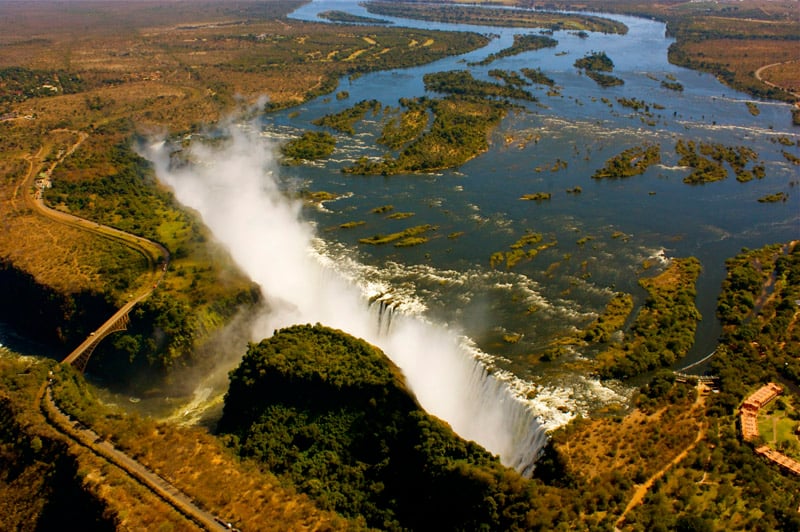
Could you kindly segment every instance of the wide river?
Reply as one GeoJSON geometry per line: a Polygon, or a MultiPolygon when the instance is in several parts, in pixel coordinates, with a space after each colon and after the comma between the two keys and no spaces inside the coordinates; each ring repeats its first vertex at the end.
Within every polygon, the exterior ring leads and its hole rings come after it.
{"type": "Polygon", "coordinates": [[[567,31],[554,32],[558,46],[505,58],[480,67],[467,65],[511,45],[514,34],[535,33],[539,30],[444,24],[371,15],[355,1],[319,0],[301,7],[291,17],[318,21],[317,12],[335,10],[389,20],[400,26],[499,34],[486,48],[416,68],[386,71],[340,81],[339,91],[348,91],[349,98],[322,97],[303,106],[265,117],[266,134],[284,138],[320,128],[310,122],[369,98],[397,108],[399,99],[426,95],[421,76],[431,72],[469,69],[476,78],[492,80],[487,73],[492,68],[518,72],[523,67],[539,68],[557,83],[560,95],[547,96],[547,86],[530,86],[540,103],[517,102],[525,111],[512,113],[493,134],[491,150],[458,168],[433,174],[368,177],[342,175],[340,169],[363,155],[379,157],[386,151],[374,143],[380,132],[380,117],[368,119],[353,136],[337,134],[337,148],[331,160],[319,165],[283,168],[280,173],[289,186],[341,194],[345,197],[304,214],[316,224],[327,255],[357,256],[359,263],[376,267],[397,298],[422,305],[428,318],[460,326],[485,352],[502,357],[499,363],[532,383],[554,383],[569,380],[584,352],[550,363],[539,363],[536,356],[560,337],[588,323],[602,309],[614,291],[630,292],[641,302],[645,294],[638,284],[645,260],[655,263],[674,257],[696,256],[703,265],[697,304],[703,316],[693,351],[679,367],[713,352],[720,328],[713,313],[726,259],[742,250],[800,237],[797,179],[800,172],[785,159],[782,149],[799,156],[800,135],[792,123],[788,104],[754,100],[719,83],[714,77],[672,65],[667,60],[668,39],[663,22],[613,15],[630,29],[626,35],[591,34],[585,39],[567,31]],[[678,139],[751,147],[766,170],[765,178],[740,184],[732,175],[724,181],[695,186],[682,183],[690,170],[678,167],[675,146],[678,139]],[[662,163],[640,176],[621,180],[595,180],[590,177],[609,158],[630,147],[644,143],[661,144],[662,163]],[[544,241],[558,244],[510,270],[489,267],[491,253],[506,250],[528,230],[544,234],[544,241]],[[427,244],[410,248],[359,245],[358,239],[422,224],[435,224],[439,229],[427,244]],[[604,51],[614,62],[614,75],[625,80],[622,86],[603,89],[573,66],[574,61],[593,51],[604,51]],[[636,98],[650,104],[650,118],[620,105],[616,98],[636,98]],[[413,218],[393,219],[369,211],[390,203],[396,212],[414,212],[413,218]],[[539,203],[518,200],[521,194],[551,192],[552,200],[539,203]],[[759,203],[756,199],[778,192],[788,193],[787,202],[759,203]],[[662,87],[661,81],[675,79],[685,88],[680,92],[662,87]],[[338,226],[351,221],[366,221],[365,225],[345,230],[338,226]],[[760,113],[753,117],[746,103],[755,102],[760,113]],[[565,190],[580,186],[582,194],[568,194],[565,190]]]}

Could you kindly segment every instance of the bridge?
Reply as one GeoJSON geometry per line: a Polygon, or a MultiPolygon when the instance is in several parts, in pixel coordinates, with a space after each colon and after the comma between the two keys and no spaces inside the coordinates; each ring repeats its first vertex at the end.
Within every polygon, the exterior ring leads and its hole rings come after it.
{"type": "Polygon", "coordinates": [[[718,377],[709,375],[693,375],[675,371],[673,373],[678,381],[684,382],[688,381],[692,379],[696,380],[698,383],[709,384],[715,383],[718,379],[718,377]]]}
{"type": "Polygon", "coordinates": [[[92,333],[61,362],[72,365],[83,373],[92,353],[100,342],[111,333],[127,329],[130,322],[129,314],[132,308],[152,293],[158,286],[165,276],[170,258],[168,250],[160,244],[139,236],[68,213],[52,209],[45,204],[42,192],[42,185],[34,187],[39,168],[44,168],[43,173],[47,181],[58,164],[75,151],[89,136],[86,132],[74,131],[78,139],[67,149],[60,152],[57,157],[46,166],[47,160],[43,158],[42,149],[35,155],[28,157],[29,170],[22,183],[14,190],[13,199],[22,189],[25,206],[44,217],[61,224],[88,232],[98,237],[114,241],[127,247],[142,256],[146,261],[151,271],[150,278],[141,292],[121,308],[96,330],[92,333]],[[34,193],[25,193],[26,190],[34,193]]]}
{"type": "Polygon", "coordinates": [[[115,332],[126,330],[130,322],[129,313],[135,305],[147,296],[151,292],[146,293],[130,301],[121,308],[96,330],[92,333],[61,362],[65,364],[70,364],[83,374],[93,352],[99,343],[106,337],[115,332]]]}

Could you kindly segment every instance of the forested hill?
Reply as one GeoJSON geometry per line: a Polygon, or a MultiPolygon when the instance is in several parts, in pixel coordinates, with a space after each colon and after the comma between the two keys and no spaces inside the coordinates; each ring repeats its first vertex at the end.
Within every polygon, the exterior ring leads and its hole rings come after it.
{"type": "Polygon", "coordinates": [[[233,435],[240,454],[262,460],[273,472],[287,476],[299,489],[312,496],[322,506],[352,517],[363,517],[368,526],[383,529],[444,530],[476,530],[488,527],[495,530],[536,529],[553,522],[549,509],[560,507],[562,501],[551,499],[551,505],[540,503],[543,490],[558,499],[556,492],[537,481],[530,481],[501,465],[497,459],[472,442],[461,439],[445,423],[425,413],[408,390],[400,372],[379,349],[335,329],[308,325],[286,328],[258,344],[251,345],[240,366],[233,371],[219,430],[233,435]]]}

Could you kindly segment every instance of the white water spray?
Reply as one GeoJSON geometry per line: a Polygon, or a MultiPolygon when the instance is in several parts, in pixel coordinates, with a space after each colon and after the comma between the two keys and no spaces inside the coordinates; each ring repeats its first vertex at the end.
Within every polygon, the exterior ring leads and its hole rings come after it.
{"type": "Polygon", "coordinates": [[[246,128],[230,127],[230,143],[223,148],[192,147],[191,159],[196,163],[180,168],[170,167],[169,145],[162,143],[152,146],[144,154],[155,163],[158,177],[173,188],[179,201],[199,212],[218,240],[226,245],[234,259],[262,289],[270,310],[258,319],[254,337],[258,339],[268,336],[276,329],[300,323],[320,323],[340,329],[380,347],[401,369],[421,405],[430,413],[448,422],[459,435],[476,442],[499,456],[503,463],[528,475],[547,438],[545,428],[522,397],[513,391],[504,373],[490,374],[479,358],[479,352],[462,336],[446,328],[432,324],[419,315],[403,314],[389,293],[375,291],[346,279],[324,263],[312,247],[313,229],[300,219],[300,204],[288,200],[279,188],[273,172],[276,167],[270,145],[246,128]]]}

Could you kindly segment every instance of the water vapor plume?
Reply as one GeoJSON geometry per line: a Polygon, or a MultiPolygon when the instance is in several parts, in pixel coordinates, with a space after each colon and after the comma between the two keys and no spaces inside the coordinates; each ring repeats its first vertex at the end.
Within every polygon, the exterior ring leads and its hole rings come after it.
{"type": "Polygon", "coordinates": [[[171,146],[164,142],[154,143],[144,153],[155,165],[158,178],[173,188],[178,201],[198,211],[217,239],[227,246],[234,260],[261,287],[268,309],[256,319],[252,339],[258,340],[271,335],[275,329],[299,323],[319,323],[340,329],[380,347],[402,370],[410,387],[426,410],[449,423],[461,437],[473,440],[499,456],[505,464],[528,474],[546,439],[546,430],[523,399],[513,392],[510,382],[501,374],[490,374],[476,356],[477,351],[463,336],[427,320],[421,315],[404,312],[391,303],[374,304],[379,296],[392,287],[375,287],[363,279],[349,278],[330,266],[330,259],[314,249],[315,234],[312,225],[302,220],[300,202],[291,201],[281,190],[274,147],[253,126],[232,124],[226,127],[226,140],[213,146],[195,142],[188,148],[190,164],[176,165],[170,163],[171,146]]]}

